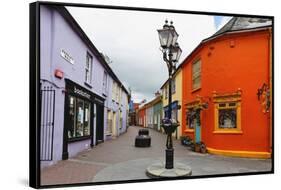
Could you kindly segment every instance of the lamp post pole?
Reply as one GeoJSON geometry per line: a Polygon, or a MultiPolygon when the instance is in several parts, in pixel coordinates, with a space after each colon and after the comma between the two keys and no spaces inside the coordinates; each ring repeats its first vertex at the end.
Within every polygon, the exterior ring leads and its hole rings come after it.
{"type": "MultiPolygon", "coordinates": [[[[169,75],[168,82],[168,120],[171,121],[172,117],[172,77],[173,73],[172,60],[172,55],[171,50],[169,50],[168,57],[168,65],[169,63],[168,71],[169,75]]],[[[166,152],[166,157],[165,168],[168,169],[172,169],[174,166],[174,152],[172,138],[172,133],[167,133],[166,152]]]]}
{"type": "Polygon", "coordinates": [[[178,35],[171,21],[169,26],[167,19],[162,29],[157,30],[159,35],[159,38],[161,46],[161,50],[163,54],[163,58],[166,64],[167,64],[169,76],[168,81],[168,112],[164,119],[162,119],[161,125],[164,129],[167,135],[165,155],[165,166],[162,162],[153,164],[147,168],[146,173],[149,177],[153,178],[157,177],[169,177],[190,176],[192,172],[190,167],[184,164],[176,162],[174,166],[174,152],[172,138],[172,133],[178,128],[179,124],[177,120],[172,119],[172,78],[176,68],[176,64],[178,61],[182,51],[177,42],[178,35]]]}
{"type": "Polygon", "coordinates": [[[182,52],[177,42],[178,35],[173,25],[173,24],[172,20],[168,26],[168,22],[166,19],[163,29],[158,30],[160,42],[162,48],[163,58],[167,65],[168,69],[169,76],[168,81],[168,113],[164,119],[162,121],[162,125],[160,125],[164,128],[166,135],[167,133],[166,150],[166,154],[165,158],[166,158],[165,168],[168,169],[173,169],[174,167],[174,152],[172,138],[172,134],[176,129],[179,125],[177,121],[172,119],[172,79],[173,73],[176,67],[176,63],[177,63],[182,52]]]}

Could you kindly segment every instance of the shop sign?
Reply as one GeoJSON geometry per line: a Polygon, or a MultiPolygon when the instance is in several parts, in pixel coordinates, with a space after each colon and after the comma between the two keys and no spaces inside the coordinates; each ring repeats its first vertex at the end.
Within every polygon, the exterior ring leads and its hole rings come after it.
{"type": "Polygon", "coordinates": [[[69,53],[68,53],[63,49],[61,49],[60,53],[61,57],[62,57],[67,61],[72,64],[74,64],[74,60],[69,53]]]}
{"type": "Polygon", "coordinates": [[[74,93],[79,94],[81,96],[85,97],[89,99],[91,98],[91,95],[83,91],[82,90],[75,87],[74,88],[74,93]]]}
{"type": "Polygon", "coordinates": [[[99,99],[96,97],[95,96],[95,101],[102,104],[104,103],[104,101],[99,99]]]}

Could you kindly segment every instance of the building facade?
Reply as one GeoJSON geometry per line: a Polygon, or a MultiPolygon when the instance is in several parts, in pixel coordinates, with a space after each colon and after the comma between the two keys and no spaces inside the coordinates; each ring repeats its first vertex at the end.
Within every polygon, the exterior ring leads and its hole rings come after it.
{"type": "Polygon", "coordinates": [[[153,101],[149,102],[146,104],[146,123],[145,127],[153,128],[153,101]]]}
{"type": "Polygon", "coordinates": [[[145,127],[146,127],[146,106],[147,105],[143,104],[141,105],[140,105],[138,110],[137,111],[138,126],[145,127]]]}
{"type": "MultiPolygon", "coordinates": [[[[175,72],[172,79],[172,115],[171,113],[172,118],[179,122],[180,125],[179,126],[175,132],[172,135],[178,139],[182,134],[182,70],[180,66],[179,66],[175,72]]],[[[168,82],[167,80],[162,86],[161,88],[162,92],[162,98],[163,114],[163,118],[168,116],[169,107],[168,104],[168,97],[169,93],[168,91],[169,87],[168,82]]]]}
{"type": "Polygon", "coordinates": [[[137,124],[137,111],[139,107],[139,103],[134,103],[131,99],[129,106],[129,126],[136,126],[137,124]]]}
{"type": "Polygon", "coordinates": [[[182,121],[183,126],[182,133],[193,138],[196,143],[204,142],[207,147],[208,152],[216,154],[244,157],[267,158],[271,157],[271,117],[272,111],[270,106],[271,100],[272,85],[271,78],[271,19],[249,18],[244,18],[234,17],[220,30],[214,35],[202,41],[195,49],[185,60],[182,65],[182,97],[184,106],[182,121]]]}
{"type": "Polygon", "coordinates": [[[40,69],[41,99],[41,139],[40,154],[41,166],[44,167],[55,163],[60,160],[69,158],[84,150],[92,147],[114,135],[118,136],[122,132],[126,131],[126,127],[128,103],[128,92],[107,64],[98,51],[81,28],[67,10],[63,7],[40,5],[40,69]],[[112,85],[115,83],[117,91],[112,91],[112,85]],[[110,126],[109,119],[116,117],[110,126]],[[115,113],[117,116],[110,116],[109,112],[115,113]]]}
{"type": "Polygon", "coordinates": [[[163,116],[162,115],[163,110],[162,109],[162,96],[160,95],[156,97],[153,101],[153,128],[158,131],[162,130],[161,129],[161,120],[163,116]]]}

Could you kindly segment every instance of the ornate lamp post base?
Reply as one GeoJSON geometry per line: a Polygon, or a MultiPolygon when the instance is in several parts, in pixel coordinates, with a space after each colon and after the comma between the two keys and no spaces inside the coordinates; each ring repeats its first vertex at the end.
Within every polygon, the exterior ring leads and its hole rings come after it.
{"type": "Polygon", "coordinates": [[[184,177],[191,176],[192,172],[191,168],[185,164],[179,163],[176,162],[173,168],[171,169],[166,169],[165,164],[160,162],[158,163],[153,164],[146,169],[146,175],[151,178],[167,178],[180,177],[184,177]]]}
{"type": "Polygon", "coordinates": [[[193,173],[190,167],[186,165],[181,163],[177,163],[177,161],[174,165],[174,152],[172,140],[172,134],[176,129],[179,125],[179,123],[173,123],[172,120],[168,119],[163,119],[161,127],[163,127],[167,136],[166,148],[165,155],[165,163],[160,162],[150,165],[146,170],[146,175],[151,178],[163,178],[180,177],[189,176],[193,173]]]}

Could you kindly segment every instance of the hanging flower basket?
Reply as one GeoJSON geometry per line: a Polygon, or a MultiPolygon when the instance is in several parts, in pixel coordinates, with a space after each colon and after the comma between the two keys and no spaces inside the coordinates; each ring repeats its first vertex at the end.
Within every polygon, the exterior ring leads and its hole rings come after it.
{"type": "Polygon", "coordinates": [[[163,119],[161,125],[161,126],[164,130],[166,134],[173,134],[171,133],[175,132],[176,128],[179,126],[179,123],[170,119],[163,119]]]}

